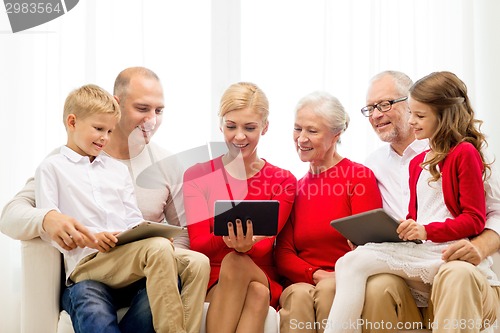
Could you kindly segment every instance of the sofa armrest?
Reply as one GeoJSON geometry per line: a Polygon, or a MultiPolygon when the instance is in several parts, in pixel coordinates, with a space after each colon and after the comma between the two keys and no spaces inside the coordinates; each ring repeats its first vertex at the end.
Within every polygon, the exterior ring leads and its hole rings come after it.
{"type": "Polygon", "coordinates": [[[492,255],[493,261],[493,268],[492,266],[493,271],[497,274],[498,277],[500,277],[500,255],[498,252],[492,255]]]}
{"type": "Polygon", "coordinates": [[[57,331],[60,308],[61,266],[61,256],[60,252],[48,243],[38,238],[27,241],[21,241],[21,255],[22,261],[21,280],[21,333],[43,332],[52,333],[57,331]]]}

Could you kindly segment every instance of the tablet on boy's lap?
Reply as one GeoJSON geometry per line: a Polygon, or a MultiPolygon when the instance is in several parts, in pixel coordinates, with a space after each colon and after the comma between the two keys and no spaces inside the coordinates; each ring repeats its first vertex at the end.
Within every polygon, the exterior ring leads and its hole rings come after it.
{"type": "Polygon", "coordinates": [[[120,245],[139,240],[152,237],[156,237],[173,238],[177,236],[187,229],[184,227],[170,225],[166,223],[160,223],[148,221],[144,221],[131,228],[124,231],[117,235],[118,241],[116,245],[120,245]]]}
{"type": "MultiPolygon", "coordinates": [[[[370,242],[374,243],[391,242],[404,242],[404,240],[400,239],[396,231],[399,224],[399,222],[382,209],[377,209],[349,216],[331,221],[331,225],[346,238],[356,245],[363,245],[370,242]]],[[[414,243],[421,243],[421,240],[415,240],[414,243]]]]}
{"type": "Polygon", "coordinates": [[[228,236],[228,227],[227,225],[229,221],[233,222],[234,229],[236,235],[236,219],[240,219],[242,222],[243,233],[246,234],[246,222],[249,218],[252,222],[253,234],[257,236],[273,236],[277,235],[278,225],[279,201],[275,200],[217,200],[214,204],[214,234],[220,236],[228,236]]]}

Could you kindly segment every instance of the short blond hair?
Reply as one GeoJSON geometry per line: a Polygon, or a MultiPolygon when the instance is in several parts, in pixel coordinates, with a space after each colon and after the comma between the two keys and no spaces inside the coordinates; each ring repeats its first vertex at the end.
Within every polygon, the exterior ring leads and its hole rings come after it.
{"type": "Polygon", "coordinates": [[[220,122],[222,125],[222,119],[228,112],[246,109],[246,108],[250,108],[262,117],[263,124],[266,125],[268,121],[269,109],[269,103],[265,94],[256,84],[248,82],[239,82],[228,87],[221,98],[219,114],[220,122]]]}
{"type": "Polygon", "coordinates": [[[66,98],[64,106],[63,121],[66,127],[66,120],[69,114],[73,114],[82,119],[95,114],[112,114],[119,120],[121,116],[119,105],[113,96],[101,87],[93,84],[88,84],[74,90],[66,98]]]}

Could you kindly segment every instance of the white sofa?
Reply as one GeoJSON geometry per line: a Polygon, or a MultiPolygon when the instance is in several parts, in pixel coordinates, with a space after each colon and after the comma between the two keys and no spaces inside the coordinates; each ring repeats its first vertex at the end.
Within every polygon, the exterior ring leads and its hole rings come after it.
{"type": "MultiPolygon", "coordinates": [[[[21,250],[22,256],[22,281],[21,310],[21,333],[74,333],[69,315],[64,311],[60,311],[60,307],[59,303],[61,282],[61,255],[56,249],[37,237],[36,239],[21,242],[22,246],[21,250]]],[[[265,333],[275,333],[279,331],[279,316],[271,306],[265,324],[265,333]]],[[[495,263],[494,270],[500,277],[500,257],[497,253],[494,257],[495,263]]],[[[205,333],[205,315],[203,318],[201,333],[205,333]]],[[[121,316],[125,313],[126,309],[122,309],[118,312],[121,316]]],[[[495,329],[494,333],[500,333],[500,329],[495,329]]],[[[205,314],[207,309],[208,303],[205,303],[205,314]]]]}
{"type": "MultiPolygon", "coordinates": [[[[21,333],[74,333],[69,315],[64,311],[60,310],[61,269],[61,256],[60,252],[39,238],[21,242],[22,267],[21,296],[21,333]]],[[[265,333],[277,333],[279,325],[278,323],[279,317],[274,308],[270,307],[269,311],[265,324],[265,333]]],[[[203,317],[201,333],[205,333],[205,315],[203,317]]],[[[120,319],[127,310],[122,308],[119,312],[120,319]]],[[[205,314],[209,303],[205,303],[205,314]]]]}

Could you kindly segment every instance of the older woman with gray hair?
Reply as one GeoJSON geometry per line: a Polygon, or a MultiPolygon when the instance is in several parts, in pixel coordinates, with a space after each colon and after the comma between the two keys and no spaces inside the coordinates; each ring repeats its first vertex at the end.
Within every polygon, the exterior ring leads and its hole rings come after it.
{"type": "Polygon", "coordinates": [[[278,237],[275,252],[275,256],[278,272],[284,279],[285,289],[280,298],[280,332],[304,332],[315,333],[324,331],[335,292],[335,262],[350,250],[347,240],[330,225],[331,220],[382,207],[382,202],[376,179],[371,170],[364,166],[339,155],[336,148],[341,135],[348,127],[349,117],[339,100],[326,92],[314,92],[302,98],[296,106],[293,136],[297,153],[301,161],[309,163],[309,171],[298,183],[294,206],[289,220],[278,237]]]}

